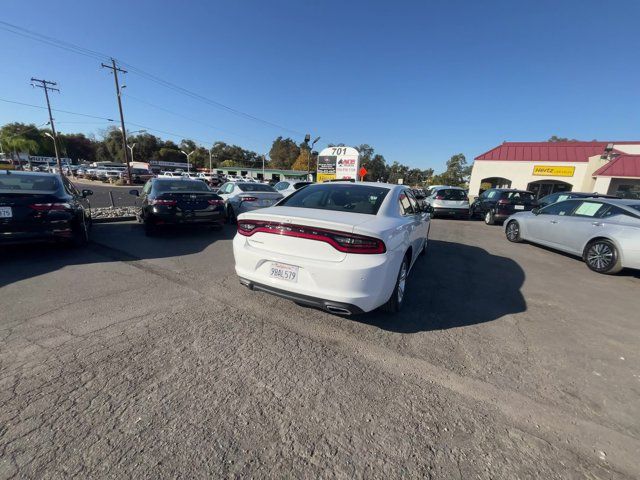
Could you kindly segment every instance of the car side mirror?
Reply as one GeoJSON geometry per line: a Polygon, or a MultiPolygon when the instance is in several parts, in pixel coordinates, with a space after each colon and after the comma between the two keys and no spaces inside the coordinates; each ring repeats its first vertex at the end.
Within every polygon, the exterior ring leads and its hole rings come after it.
{"type": "Polygon", "coordinates": [[[82,197],[85,198],[89,196],[93,195],[93,191],[89,189],[84,189],[80,192],[82,193],[82,197]]]}
{"type": "Polygon", "coordinates": [[[129,194],[134,196],[138,197],[140,196],[140,192],[136,189],[133,189],[129,191],[129,194]]]}
{"type": "Polygon", "coordinates": [[[535,215],[538,215],[540,210],[539,208],[534,208],[530,211],[535,215]]]}
{"type": "Polygon", "coordinates": [[[425,205],[422,210],[424,211],[423,212],[431,214],[434,210],[432,206],[429,204],[425,205]]]}

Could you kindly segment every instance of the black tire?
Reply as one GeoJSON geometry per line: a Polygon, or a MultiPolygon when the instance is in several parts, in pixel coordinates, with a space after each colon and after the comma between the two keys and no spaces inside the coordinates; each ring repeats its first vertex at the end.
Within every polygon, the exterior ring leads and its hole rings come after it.
{"type": "Polygon", "coordinates": [[[227,222],[232,225],[237,223],[237,219],[233,207],[229,205],[227,208],[227,222]]]}
{"type": "Polygon", "coordinates": [[[146,216],[143,220],[144,230],[146,236],[150,237],[156,235],[157,231],[157,227],[151,218],[147,217],[146,216]]]}
{"type": "Polygon", "coordinates": [[[83,215],[82,220],[79,220],[73,229],[73,236],[71,241],[71,245],[78,248],[86,245],[89,241],[89,230],[87,226],[86,220],[83,215]]]}
{"type": "Polygon", "coordinates": [[[515,220],[511,220],[507,225],[505,231],[506,236],[509,241],[515,243],[519,243],[522,241],[520,227],[519,223],[515,220]]]}
{"type": "Polygon", "coordinates": [[[219,223],[212,223],[210,227],[212,231],[220,231],[223,229],[223,225],[219,223]]]}
{"type": "Polygon", "coordinates": [[[469,220],[476,220],[477,218],[477,213],[473,207],[470,207],[469,212],[469,217],[468,215],[469,220]]]}
{"type": "Polygon", "coordinates": [[[495,225],[496,223],[493,211],[491,210],[489,210],[485,213],[484,218],[485,224],[490,225],[495,225]]]}
{"type": "Polygon", "coordinates": [[[385,304],[381,306],[382,310],[389,313],[398,313],[402,308],[404,304],[406,289],[406,282],[409,271],[409,256],[405,255],[401,264],[394,289],[390,298],[385,304]]]}
{"type": "Polygon", "coordinates": [[[583,255],[583,259],[589,268],[595,272],[605,274],[615,274],[622,270],[622,266],[620,256],[614,243],[607,239],[597,239],[590,242],[585,248],[583,255]]]}

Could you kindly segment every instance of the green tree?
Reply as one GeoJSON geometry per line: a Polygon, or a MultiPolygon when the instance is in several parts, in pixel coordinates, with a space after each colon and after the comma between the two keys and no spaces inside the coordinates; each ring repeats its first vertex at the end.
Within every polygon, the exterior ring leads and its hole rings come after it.
{"type": "Polygon", "coordinates": [[[461,154],[454,155],[446,162],[446,170],[441,174],[433,176],[430,183],[433,184],[438,184],[454,186],[465,186],[470,175],[472,166],[468,166],[464,154],[460,153],[461,154]]]}
{"type": "Polygon", "coordinates": [[[269,166],[273,168],[291,169],[296,160],[300,154],[300,148],[296,143],[296,142],[289,138],[284,139],[284,138],[280,136],[274,140],[269,155],[271,160],[269,166]]]}

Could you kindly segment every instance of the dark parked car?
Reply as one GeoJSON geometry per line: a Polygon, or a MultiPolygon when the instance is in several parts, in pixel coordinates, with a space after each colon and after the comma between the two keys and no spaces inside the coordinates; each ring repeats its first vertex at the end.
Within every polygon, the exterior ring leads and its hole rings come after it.
{"type": "Polygon", "coordinates": [[[521,211],[529,211],[539,206],[537,201],[536,201],[532,192],[522,190],[493,188],[482,192],[478,198],[470,205],[470,218],[474,218],[478,217],[483,218],[486,224],[493,225],[497,223],[501,223],[508,217],[514,213],[521,211]]]}
{"type": "Polygon", "coordinates": [[[612,195],[607,195],[595,193],[577,192],[567,191],[565,192],[559,192],[548,195],[538,200],[538,204],[540,208],[544,207],[557,202],[574,198],[606,198],[613,199],[620,198],[612,195]]]}
{"type": "Polygon", "coordinates": [[[94,193],[90,190],[78,191],[68,179],[57,174],[47,173],[0,170],[0,243],[15,243],[41,241],[67,242],[76,246],[82,246],[88,241],[91,224],[90,206],[87,197],[94,193]]]}
{"type": "Polygon", "coordinates": [[[137,190],[130,190],[131,195],[141,196],[141,210],[139,219],[144,225],[146,235],[153,235],[161,225],[176,225],[195,224],[206,225],[220,228],[224,222],[224,202],[220,196],[212,192],[206,184],[200,180],[164,177],[150,179],[143,188],[141,193],[137,190]]]}

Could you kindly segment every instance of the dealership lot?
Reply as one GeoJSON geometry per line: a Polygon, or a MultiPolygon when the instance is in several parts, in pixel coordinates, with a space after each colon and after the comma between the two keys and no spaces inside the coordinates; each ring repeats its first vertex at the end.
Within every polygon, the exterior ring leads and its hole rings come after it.
{"type": "Polygon", "coordinates": [[[453,478],[633,478],[640,475],[637,459],[640,452],[640,365],[638,317],[640,274],[629,271],[614,277],[591,273],[581,261],[533,245],[507,243],[501,228],[468,221],[434,220],[427,257],[419,260],[409,279],[406,309],[396,317],[377,312],[352,318],[337,317],[241,287],[234,273],[231,243],[234,229],[170,232],[148,239],[136,222],[95,225],[92,244],[82,251],[42,246],[4,248],[0,256],[0,381],[0,478],[9,478],[19,470],[23,476],[191,476],[318,477],[331,470],[336,476],[411,476],[453,478]]]}

